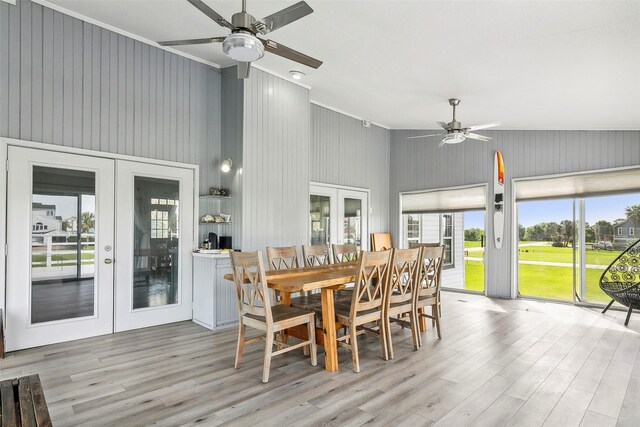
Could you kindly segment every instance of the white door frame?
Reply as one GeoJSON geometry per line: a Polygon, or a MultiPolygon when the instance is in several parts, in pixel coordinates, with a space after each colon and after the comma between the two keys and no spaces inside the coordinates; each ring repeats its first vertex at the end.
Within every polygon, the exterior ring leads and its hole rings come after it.
{"type": "Polygon", "coordinates": [[[7,313],[7,350],[10,351],[111,333],[113,329],[113,295],[114,269],[112,264],[103,263],[104,258],[112,258],[112,252],[105,247],[114,247],[114,161],[110,159],[91,158],[63,153],[46,152],[28,148],[12,146],[8,148],[8,154],[12,157],[9,166],[7,194],[12,196],[12,209],[7,212],[7,221],[12,215],[12,226],[7,229],[7,239],[11,244],[8,251],[7,262],[11,262],[12,267],[7,270],[7,281],[16,285],[7,288],[6,294],[7,305],[12,311],[7,313]],[[95,189],[96,231],[94,253],[94,281],[93,314],[89,316],[75,317],[33,324],[31,320],[33,283],[32,278],[33,270],[31,265],[32,249],[32,217],[31,213],[33,172],[35,166],[50,167],[65,170],[76,170],[92,172],[95,177],[95,189]]]}
{"type": "MultiPolygon", "coordinates": [[[[128,155],[104,152],[72,147],[59,146],[52,144],[0,137],[0,164],[7,164],[9,146],[17,146],[48,151],[82,155],[101,158],[134,161],[156,165],[164,165],[194,170],[194,212],[199,212],[199,165],[161,160],[144,158],[128,155]]],[[[7,241],[6,236],[7,222],[6,218],[7,198],[7,175],[5,166],[5,173],[0,173],[0,224],[0,268],[0,306],[3,310],[4,324],[6,329],[6,245],[7,241]]],[[[194,249],[198,247],[198,218],[194,213],[192,243],[194,249]]]]}
{"type": "MultiPolygon", "coordinates": [[[[331,243],[342,243],[343,237],[343,230],[339,227],[338,222],[339,212],[343,211],[344,203],[343,196],[347,196],[352,195],[354,199],[363,196],[367,197],[363,207],[364,211],[361,216],[363,220],[362,228],[363,228],[361,239],[361,250],[369,250],[369,233],[370,211],[370,190],[366,188],[327,184],[329,183],[310,182],[310,195],[313,194],[327,196],[331,198],[336,197],[335,201],[331,199],[330,214],[331,231],[330,231],[331,243]]],[[[310,200],[308,200],[307,215],[310,210],[310,200]]],[[[307,241],[311,238],[307,235],[307,241]]]]}

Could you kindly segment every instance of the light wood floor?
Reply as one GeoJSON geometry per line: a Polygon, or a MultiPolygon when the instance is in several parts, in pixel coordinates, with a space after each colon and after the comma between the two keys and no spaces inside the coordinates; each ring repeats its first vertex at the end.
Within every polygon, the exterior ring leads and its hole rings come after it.
{"type": "Polygon", "coordinates": [[[599,311],[552,303],[499,300],[448,292],[443,297],[443,339],[439,342],[430,328],[421,351],[413,352],[409,332],[394,327],[395,360],[386,362],[379,358],[379,345],[373,337],[361,337],[361,374],[352,373],[349,353],[339,350],[340,372],[330,374],[322,370],[323,356],[316,368],[299,352],[274,358],[270,383],[261,384],[262,346],[249,345],[240,370],[234,370],[235,328],[215,333],[188,322],[105,336],[18,352],[0,362],[0,379],[39,373],[55,425],[189,425],[216,425],[226,423],[234,425],[416,425],[533,426],[543,425],[576,426],[640,426],[640,314],[633,317],[628,329],[622,326],[624,313],[609,311],[605,317],[599,311]]]}

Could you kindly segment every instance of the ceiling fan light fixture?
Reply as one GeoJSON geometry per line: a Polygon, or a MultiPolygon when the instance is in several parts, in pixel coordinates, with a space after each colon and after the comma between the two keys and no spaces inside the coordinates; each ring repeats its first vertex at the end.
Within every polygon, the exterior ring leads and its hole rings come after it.
{"type": "Polygon", "coordinates": [[[466,138],[464,134],[460,132],[453,132],[443,137],[442,142],[446,144],[455,144],[463,142],[466,138]]]}
{"type": "Polygon", "coordinates": [[[231,58],[237,61],[244,62],[252,62],[261,58],[264,54],[265,49],[263,43],[253,35],[244,33],[233,33],[226,37],[223,43],[223,51],[231,58]]]}
{"type": "Polygon", "coordinates": [[[290,70],[289,73],[293,79],[297,80],[301,80],[305,75],[303,72],[295,70],[290,70]]]}

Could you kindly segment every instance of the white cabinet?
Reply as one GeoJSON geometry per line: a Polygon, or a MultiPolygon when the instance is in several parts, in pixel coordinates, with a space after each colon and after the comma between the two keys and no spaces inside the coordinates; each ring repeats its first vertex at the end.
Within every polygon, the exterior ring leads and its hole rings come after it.
{"type": "Polygon", "coordinates": [[[233,283],[224,279],[224,275],[232,272],[228,254],[193,254],[193,284],[193,321],[210,329],[231,325],[238,321],[235,295],[235,289],[233,283]]]}

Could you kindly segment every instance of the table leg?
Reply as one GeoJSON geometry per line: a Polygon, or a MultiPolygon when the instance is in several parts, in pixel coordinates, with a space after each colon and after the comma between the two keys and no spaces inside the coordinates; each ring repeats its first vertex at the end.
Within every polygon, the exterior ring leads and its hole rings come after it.
{"type": "MultiPolygon", "coordinates": [[[[288,306],[290,306],[291,294],[290,292],[282,291],[280,293],[280,304],[288,306]]],[[[281,331],[280,334],[280,338],[282,343],[287,344],[288,342],[288,336],[286,328],[285,330],[281,331]]]]}
{"type": "MultiPolygon", "coordinates": [[[[419,326],[420,332],[426,332],[427,330],[427,324],[426,317],[420,316],[419,317],[419,326]]],[[[418,309],[418,311],[420,314],[424,314],[425,313],[425,309],[426,308],[422,307],[418,309]]]]}
{"type": "Polygon", "coordinates": [[[321,292],[322,310],[322,317],[325,358],[325,369],[330,372],[338,371],[337,339],[335,319],[334,294],[334,290],[330,288],[322,288],[321,292]]]}

